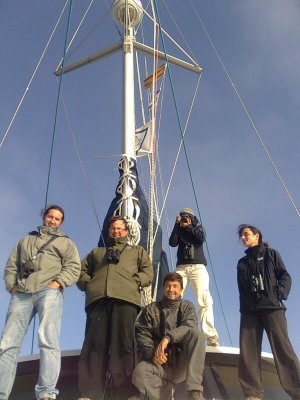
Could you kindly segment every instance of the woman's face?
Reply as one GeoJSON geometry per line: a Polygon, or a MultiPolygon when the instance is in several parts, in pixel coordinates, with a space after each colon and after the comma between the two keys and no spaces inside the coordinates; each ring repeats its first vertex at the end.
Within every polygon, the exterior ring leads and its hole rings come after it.
{"type": "Polygon", "coordinates": [[[255,246],[259,244],[259,235],[258,233],[254,234],[251,230],[250,228],[244,228],[240,236],[242,241],[243,245],[247,247],[251,247],[255,246]]]}

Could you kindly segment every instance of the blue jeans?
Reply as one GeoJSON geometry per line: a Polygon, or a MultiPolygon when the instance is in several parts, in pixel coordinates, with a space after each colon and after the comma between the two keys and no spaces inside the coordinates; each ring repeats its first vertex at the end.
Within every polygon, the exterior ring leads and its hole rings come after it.
{"type": "Polygon", "coordinates": [[[58,391],[55,387],[59,376],[60,368],[60,346],[59,341],[60,333],[63,296],[60,290],[46,288],[36,293],[22,293],[18,292],[12,296],[6,318],[5,326],[2,335],[0,345],[0,400],[8,399],[13,385],[16,373],[17,360],[22,342],[33,316],[37,314],[39,318],[38,343],[40,350],[40,364],[38,381],[35,387],[36,398],[40,399],[47,397],[55,399],[58,391]]]}

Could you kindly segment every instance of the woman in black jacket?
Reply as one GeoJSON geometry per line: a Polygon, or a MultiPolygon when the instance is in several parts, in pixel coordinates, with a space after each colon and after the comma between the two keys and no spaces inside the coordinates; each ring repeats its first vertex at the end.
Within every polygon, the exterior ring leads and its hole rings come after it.
{"type": "Polygon", "coordinates": [[[287,271],[279,253],[275,250],[269,248],[268,244],[263,242],[260,230],[253,226],[244,224],[238,227],[238,235],[242,242],[247,248],[245,256],[239,260],[237,268],[237,276],[240,299],[240,310],[241,314],[240,329],[240,344],[239,379],[246,399],[258,400],[262,398],[263,388],[261,378],[261,352],[263,332],[266,331],[272,350],[277,371],[283,389],[295,400],[300,400],[300,365],[297,357],[289,340],[285,315],[285,307],[282,301],[287,299],[291,286],[291,278],[287,271]]]}

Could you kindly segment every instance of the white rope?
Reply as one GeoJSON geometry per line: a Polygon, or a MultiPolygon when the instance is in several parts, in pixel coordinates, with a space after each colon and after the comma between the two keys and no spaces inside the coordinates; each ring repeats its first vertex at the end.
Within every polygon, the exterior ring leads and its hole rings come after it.
{"type": "MultiPolygon", "coordinates": [[[[163,181],[163,177],[160,160],[159,148],[158,144],[160,140],[160,129],[162,117],[162,113],[164,97],[165,78],[164,74],[160,88],[160,94],[161,92],[160,99],[161,97],[160,106],[160,110],[158,114],[160,115],[157,125],[157,156],[158,172],[159,176],[160,188],[162,194],[162,198],[164,198],[165,191],[163,181]]],[[[164,216],[165,214],[165,219],[166,229],[168,237],[170,236],[170,230],[169,219],[167,211],[165,209],[164,216]]],[[[168,246],[169,254],[170,257],[172,270],[174,270],[174,261],[170,246],[168,246]]],[[[161,220],[161,218],[158,214],[158,216],[157,220],[161,220]]],[[[162,215],[161,211],[160,215],[162,215]]]]}
{"type": "MultiPolygon", "coordinates": [[[[84,21],[94,1],[95,0],[91,0],[91,1],[81,20],[71,39],[68,46],[67,45],[66,53],[68,52],[72,44],[84,21]]],[[[62,58],[59,63],[56,69],[57,71],[60,68],[63,61],[63,58],[62,58]]]]}
{"type": "Polygon", "coordinates": [[[87,177],[82,159],[80,153],[73,128],[71,122],[69,115],[63,96],[61,98],[64,109],[69,127],[71,136],[72,137],[75,148],[80,165],[85,184],[88,194],[96,219],[100,232],[104,245],[105,241],[103,236],[102,229],[98,215],[92,193],[87,177]]]}
{"type": "MultiPolygon", "coordinates": [[[[160,27],[161,31],[168,37],[183,54],[185,54],[188,59],[193,63],[197,65],[200,65],[181,47],[162,27],[160,27]]],[[[155,17],[153,18],[144,8],[143,11],[152,21],[155,25],[155,26],[159,26],[158,22],[156,21],[155,17]]],[[[153,0],[151,0],[152,8],[153,10],[153,0]]],[[[155,12],[153,12],[154,17],[155,16],[155,12]]]]}
{"type": "Polygon", "coordinates": [[[300,213],[281,175],[273,159],[256,126],[245,104],[234,83],[228,71],[228,70],[219,53],[203,23],[198,12],[196,10],[192,0],[190,2],[204,31],[218,59],[232,87],[236,95],[254,130],[254,131],[270,161],[274,170],[286,193],[298,217],[300,217],[300,213]]]}
{"type": "Polygon", "coordinates": [[[153,294],[153,301],[156,301],[157,299],[158,286],[159,280],[160,263],[160,261],[159,261],[157,266],[156,277],[154,285],[153,294]]]}
{"type": "Polygon", "coordinates": [[[22,104],[30,88],[32,82],[44,57],[45,54],[52,39],[55,32],[64,12],[68,2],[68,0],[66,0],[65,4],[57,21],[55,25],[43,51],[41,56],[40,57],[32,75],[23,94],[19,103],[8,126],[2,139],[0,145],[0,149],[1,149],[7,137],[13,123],[22,104]]]}
{"type": "Polygon", "coordinates": [[[138,82],[139,94],[141,107],[142,117],[143,125],[145,125],[145,115],[143,99],[142,92],[141,76],[140,75],[139,61],[137,51],[136,53],[136,64],[137,74],[138,82]]]}
{"type": "Polygon", "coordinates": [[[164,5],[168,12],[176,27],[178,31],[186,45],[190,53],[195,60],[196,60],[196,56],[194,55],[192,50],[184,35],[171,12],[166,3],[165,0],[162,0],[164,5]]]}
{"type": "MultiPolygon", "coordinates": [[[[153,34],[153,69],[152,92],[152,96],[151,119],[151,133],[152,135],[151,140],[150,155],[151,159],[150,172],[150,197],[149,212],[148,233],[149,237],[148,250],[149,255],[151,260],[153,260],[153,242],[154,244],[153,235],[153,231],[154,209],[154,190],[155,170],[155,166],[153,154],[154,150],[153,145],[155,138],[155,103],[154,105],[155,97],[155,91],[156,83],[155,85],[156,57],[155,58],[156,50],[156,43],[157,37],[156,32],[156,28],[154,25],[153,34]]],[[[155,15],[153,1],[151,1],[152,10],[154,17],[155,15]]]]}
{"type": "MultiPolygon", "coordinates": [[[[200,74],[198,80],[190,108],[185,126],[183,132],[182,136],[177,153],[174,163],[172,172],[169,181],[166,193],[164,198],[162,207],[161,212],[161,216],[165,207],[170,188],[174,175],[179,156],[183,143],[184,138],[186,134],[187,128],[191,114],[194,104],[200,81],[202,74],[200,74]]],[[[155,240],[157,232],[157,228],[154,236],[154,240],[155,240]]],[[[160,219],[159,218],[158,223],[159,224],[160,223],[160,219]]]]}
{"type": "Polygon", "coordinates": [[[132,245],[137,245],[140,241],[140,227],[137,220],[135,218],[126,216],[126,219],[129,230],[129,239],[130,237],[129,243],[132,245]]]}

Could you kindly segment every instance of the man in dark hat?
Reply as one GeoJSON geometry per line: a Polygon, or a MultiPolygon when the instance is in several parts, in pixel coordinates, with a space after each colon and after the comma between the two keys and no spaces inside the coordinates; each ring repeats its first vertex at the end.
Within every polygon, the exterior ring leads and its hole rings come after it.
{"type": "Polygon", "coordinates": [[[209,276],[206,267],[207,264],[203,249],[203,244],[206,238],[204,227],[199,222],[193,211],[189,208],[183,208],[180,212],[176,219],[174,227],[169,240],[169,245],[173,247],[178,246],[177,255],[177,262],[176,271],[182,276],[184,291],[189,282],[192,285],[198,304],[199,319],[204,336],[207,340],[207,344],[211,346],[218,346],[218,334],[214,325],[213,306],[213,301],[209,289],[209,276]]]}

